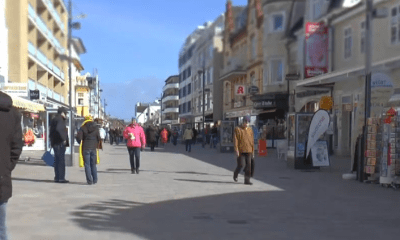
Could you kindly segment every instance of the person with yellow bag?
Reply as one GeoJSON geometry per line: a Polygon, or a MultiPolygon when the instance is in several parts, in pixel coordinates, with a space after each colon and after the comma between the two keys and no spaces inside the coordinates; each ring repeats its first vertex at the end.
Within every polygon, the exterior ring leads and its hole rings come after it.
{"type": "Polygon", "coordinates": [[[91,116],[86,116],[84,121],[77,135],[76,139],[80,145],[79,158],[79,167],[85,167],[86,180],[89,185],[96,184],[98,180],[97,173],[97,168],[96,164],[99,164],[99,158],[98,149],[102,149],[102,143],[98,126],[96,124],[91,116]]]}

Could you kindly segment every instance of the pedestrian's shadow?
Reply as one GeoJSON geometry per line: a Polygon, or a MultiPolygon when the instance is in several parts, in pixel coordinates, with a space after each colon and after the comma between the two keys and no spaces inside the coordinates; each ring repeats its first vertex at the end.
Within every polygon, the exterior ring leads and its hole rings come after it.
{"type": "MultiPolygon", "coordinates": [[[[18,181],[33,182],[46,183],[61,184],[59,183],[57,183],[52,180],[35,179],[16,178],[13,177],[12,180],[14,181],[18,181]]],[[[62,183],[62,184],[69,184],[76,185],[87,185],[86,183],[70,182],[68,183],[62,183]]]]}
{"type": "MultiPolygon", "coordinates": [[[[232,175],[214,174],[204,173],[200,172],[182,171],[175,171],[177,172],[170,171],[166,171],[148,170],[140,170],[143,172],[164,173],[168,173],[183,174],[203,175],[212,176],[230,176],[232,175]]],[[[110,168],[105,171],[111,172],[124,171],[132,171],[129,169],[114,169],[110,168]]]]}
{"type": "Polygon", "coordinates": [[[181,181],[192,182],[207,183],[211,183],[226,184],[238,184],[234,182],[218,181],[202,180],[185,179],[173,179],[176,181],[181,181]]]}

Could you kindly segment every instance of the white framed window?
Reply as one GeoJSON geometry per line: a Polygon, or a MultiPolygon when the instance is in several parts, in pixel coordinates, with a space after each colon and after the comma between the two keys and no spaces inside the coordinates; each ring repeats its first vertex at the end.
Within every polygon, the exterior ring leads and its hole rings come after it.
{"type": "Polygon", "coordinates": [[[78,100],[78,104],[79,106],[83,106],[84,104],[84,99],[83,98],[79,98],[78,100]]]}
{"type": "Polygon", "coordinates": [[[78,97],[81,98],[83,98],[84,97],[84,93],[78,93],[78,97]]]}
{"type": "Polygon", "coordinates": [[[257,46],[256,42],[256,38],[254,35],[251,39],[251,58],[254,60],[256,57],[256,44],[257,46]]]}
{"type": "Polygon", "coordinates": [[[350,27],[348,27],[344,29],[344,59],[347,59],[351,57],[352,55],[352,28],[350,27]]]}
{"type": "Polygon", "coordinates": [[[284,71],[283,59],[272,59],[271,61],[270,59],[270,64],[271,82],[272,84],[276,84],[283,83],[284,77],[283,75],[284,71]]]}
{"type": "Polygon", "coordinates": [[[273,32],[283,32],[285,27],[285,16],[284,12],[280,12],[282,13],[275,13],[271,14],[270,21],[270,31],[273,32]]]}
{"type": "Polygon", "coordinates": [[[391,44],[396,44],[400,43],[400,6],[396,6],[391,9],[390,18],[391,16],[390,23],[390,40],[391,44]]]}
{"type": "Polygon", "coordinates": [[[311,5],[312,3],[312,19],[315,20],[319,18],[321,16],[322,12],[322,1],[320,0],[312,0],[311,5]]]}
{"type": "Polygon", "coordinates": [[[251,73],[250,80],[250,84],[253,86],[257,86],[256,77],[254,73],[252,75],[251,73]]]}
{"type": "Polygon", "coordinates": [[[362,21],[360,25],[360,51],[362,54],[365,53],[366,43],[366,37],[365,33],[366,35],[365,21],[362,21]]]}

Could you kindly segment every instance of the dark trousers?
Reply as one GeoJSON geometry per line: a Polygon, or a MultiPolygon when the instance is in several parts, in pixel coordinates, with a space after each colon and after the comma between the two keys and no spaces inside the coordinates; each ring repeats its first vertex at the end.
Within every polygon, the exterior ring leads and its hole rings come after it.
{"type": "Polygon", "coordinates": [[[97,175],[97,165],[96,167],[97,161],[97,151],[88,149],[89,150],[84,150],[83,153],[84,162],[86,178],[88,183],[97,183],[98,180],[97,175]]]}
{"type": "Polygon", "coordinates": [[[128,147],[128,149],[130,160],[131,170],[139,169],[140,165],[140,154],[141,148],[139,147],[128,147]]]}
{"type": "Polygon", "coordinates": [[[196,143],[196,137],[197,136],[193,137],[192,142],[194,146],[196,143]]]}
{"type": "Polygon", "coordinates": [[[177,146],[175,145],[177,145],[177,141],[178,137],[177,136],[173,136],[173,145],[177,146]]]}
{"type": "Polygon", "coordinates": [[[114,139],[114,137],[112,136],[109,137],[110,145],[113,145],[114,139]]]}
{"type": "Polygon", "coordinates": [[[193,140],[186,140],[186,151],[191,152],[191,141],[193,140]]]}
{"type": "Polygon", "coordinates": [[[55,157],[54,169],[55,171],[55,181],[61,181],[65,180],[65,173],[66,169],[65,164],[65,156],[66,146],[63,144],[58,144],[60,145],[55,145],[53,146],[55,157]]]}
{"type": "Polygon", "coordinates": [[[234,177],[237,178],[240,171],[243,167],[243,163],[245,163],[245,170],[244,168],[245,174],[245,183],[250,181],[250,178],[252,174],[252,154],[250,153],[241,153],[239,157],[237,159],[237,167],[234,172],[234,177]]]}
{"type": "Polygon", "coordinates": [[[115,136],[116,144],[117,145],[119,145],[120,141],[120,137],[118,135],[116,138],[115,136]]]}
{"type": "Polygon", "coordinates": [[[150,144],[151,151],[154,151],[155,150],[156,142],[152,142],[148,143],[150,144]]]}
{"type": "Polygon", "coordinates": [[[156,136],[156,147],[160,146],[159,145],[159,137],[160,139],[159,135],[157,138],[156,136]]]}

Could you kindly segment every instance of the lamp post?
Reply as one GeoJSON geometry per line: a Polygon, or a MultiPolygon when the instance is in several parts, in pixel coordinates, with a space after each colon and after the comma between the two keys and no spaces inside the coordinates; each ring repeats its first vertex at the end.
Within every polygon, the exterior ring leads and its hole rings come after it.
{"type": "MultiPolygon", "coordinates": [[[[72,22],[73,19],[72,14],[72,4],[71,0],[69,0],[68,5],[68,55],[69,53],[68,61],[69,71],[68,69],[69,85],[69,97],[70,117],[70,121],[69,125],[70,131],[70,143],[71,159],[71,163],[73,163],[74,145],[74,139],[73,120],[74,122],[72,99],[72,94],[74,94],[72,87],[72,29],[80,29],[80,23],[78,22],[72,22]]],[[[75,18],[84,18],[87,16],[83,14],[75,18]]]]}
{"type": "Polygon", "coordinates": [[[200,71],[199,69],[198,72],[199,76],[201,74],[203,75],[202,84],[203,82],[202,91],[203,96],[202,103],[203,108],[202,106],[202,108],[203,112],[202,110],[203,118],[202,117],[203,122],[202,120],[203,131],[205,128],[205,69],[203,65],[203,67],[200,71]]]}

